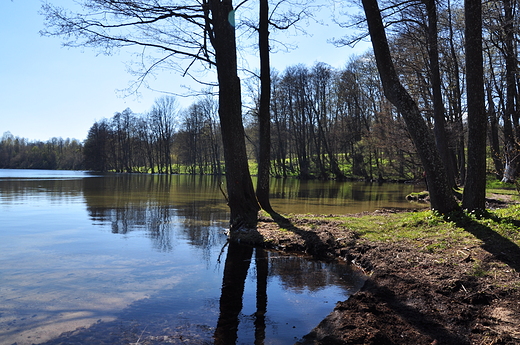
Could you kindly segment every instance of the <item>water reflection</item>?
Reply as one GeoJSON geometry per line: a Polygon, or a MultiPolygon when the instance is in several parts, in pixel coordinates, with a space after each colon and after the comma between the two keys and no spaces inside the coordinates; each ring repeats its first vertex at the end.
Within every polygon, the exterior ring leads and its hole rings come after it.
{"type": "MultiPolygon", "coordinates": [[[[191,336],[192,343],[213,342],[259,344],[290,343],[305,334],[330,312],[337,300],[344,299],[361,284],[358,275],[345,265],[333,265],[296,257],[290,257],[231,244],[222,251],[226,241],[223,231],[228,221],[228,210],[219,188],[220,180],[204,176],[131,175],[49,174],[40,175],[34,171],[21,177],[0,171],[0,273],[2,280],[0,322],[0,343],[38,344],[81,326],[91,328],[70,333],[48,343],[136,343],[139,338],[152,343],[164,335],[171,344],[191,336]]],[[[408,205],[399,197],[413,189],[409,186],[396,186],[381,190],[373,185],[360,193],[361,185],[321,181],[273,180],[273,203],[280,212],[347,213],[358,212],[350,207],[364,202],[355,198],[370,199],[362,207],[366,210],[374,209],[387,200],[400,199],[400,208],[408,205]]]]}
{"type": "Polygon", "coordinates": [[[246,279],[252,256],[253,248],[248,246],[243,246],[237,243],[230,242],[228,252],[225,263],[219,311],[220,311],[214,338],[216,345],[224,345],[235,344],[238,337],[239,315],[243,307],[242,303],[246,279]]]}
{"type": "Polygon", "coordinates": [[[266,251],[261,249],[257,249],[255,258],[257,275],[256,279],[257,283],[256,292],[256,307],[255,320],[254,324],[255,328],[254,336],[255,340],[255,345],[263,345],[266,337],[266,318],[268,298],[267,297],[267,288],[269,271],[268,256],[266,251]]]}
{"type": "Polygon", "coordinates": [[[86,179],[83,193],[89,215],[94,223],[99,225],[110,224],[112,233],[125,235],[133,231],[145,231],[152,242],[154,248],[161,251],[171,251],[173,247],[171,236],[171,230],[183,233],[192,245],[202,248],[206,248],[217,243],[214,232],[208,231],[208,227],[215,222],[224,222],[229,215],[223,201],[217,192],[220,181],[219,178],[182,175],[173,176],[163,175],[122,175],[108,176],[102,179],[86,179]]]}
{"type": "MultiPolygon", "coordinates": [[[[277,296],[273,295],[272,307],[268,301],[268,285],[269,277],[279,277],[282,289],[291,290],[303,296],[307,294],[318,293],[334,286],[344,289],[344,297],[360,288],[365,280],[362,274],[348,265],[327,263],[306,259],[301,257],[287,256],[257,248],[253,248],[235,243],[230,243],[225,263],[219,309],[219,317],[214,335],[214,344],[219,345],[242,343],[262,345],[269,339],[268,343],[272,343],[273,325],[276,325],[277,339],[280,344],[287,344],[303,336],[301,329],[307,329],[303,319],[298,320],[292,319],[291,323],[278,323],[276,316],[279,310],[277,304],[277,296]],[[256,302],[254,311],[248,316],[243,311],[244,292],[247,275],[255,271],[256,290],[254,297],[256,302]],[[242,323],[246,323],[242,328],[248,328],[247,321],[252,329],[248,334],[240,333],[243,337],[239,339],[239,330],[242,323]],[[250,261],[254,261],[254,267],[251,267],[250,261]]],[[[299,303],[300,307],[313,309],[309,300],[302,299],[299,303]]],[[[336,300],[329,301],[332,307],[336,300]]]]}
{"type": "Polygon", "coordinates": [[[271,202],[277,211],[283,213],[341,214],[371,211],[384,207],[389,208],[412,208],[417,206],[405,202],[405,196],[409,193],[422,190],[425,186],[409,184],[382,184],[363,182],[349,182],[308,180],[288,179],[273,179],[271,183],[271,202]]]}
{"type": "Polygon", "coordinates": [[[313,326],[306,324],[306,318],[302,315],[312,315],[319,311],[314,308],[319,296],[327,299],[319,301],[330,308],[338,301],[333,298],[343,299],[361,287],[364,281],[363,274],[345,264],[318,262],[301,257],[287,256],[257,248],[253,248],[230,242],[224,269],[218,323],[213,337],[216,345],[244,343],[261,345],[274,343],[289,344],[303,336],[302,329],[310,330],[313,326]],[[286,303],[279,303],[280,296],[271,289],[275,276],[278,281],[277,286],[285,291],[292,291],[296,297],[292,306],[286,303]],[[253,275],[254,284],[249,289],[257,289],[244,298],[244,291],[248,275],[253,275]],[[343,297],[329,293],[334,286],[343,291],[343,297]],[[249,306],[244,307],[244,300],[254,299],[254,304],[249,300],[249,306]],[[280,313],[285,315],[281,323],[280,313]],[[323,296],[324,290],[329,292],[323,296]],[[276,332],[276,336],[273,342],[273,336],[276,332]]]}

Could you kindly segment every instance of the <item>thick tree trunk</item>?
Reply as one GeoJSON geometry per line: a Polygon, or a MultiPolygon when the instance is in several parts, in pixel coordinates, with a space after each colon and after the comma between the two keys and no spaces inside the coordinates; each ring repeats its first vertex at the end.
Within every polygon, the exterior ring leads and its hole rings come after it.
{"type": "Polygon", "coordinates": [[[468,155],[467,174],[463,198],[463,208],[468,210],[485,209],[486,162],[486,134],[487,130],[486,126],[487,122],[484,99],[483,67],[482,44],[482,9],[481,0],[465,0],[465,8],[466,68],[467,90],[468,128],[468,155]]]}
{"type": "Polygon", "coordinates": [[[260,76],[260,100],[258,117],[259,119],[259,147],[258,176],[256,194],[259,204],[265,211],[269,212],[273,211],[270,204],[269,189],[271,145],[270,124],[270,105],[271,87],[270,68],[269,45],[269,15],[268,0],[260,0],[259,31],[260,76]]]}
{"type": "Polygon", "coordinates": [[[362,0],[363,3],[378,69],[383,84],[384,94],[403,116],[410,134],[420,157],[426,173],[426,178],[428,183],[432,208],[442,213],[446,213],[458,209],[458,205],[453,196],[447,179],[447,175],[436,147],[432,133],[422,118],[417,105],[400,82],[396,73],[391,56],[379,8],[376,0],[362,0]]]}
{"type": "Polygon", "coordinates": [[[249,227],[255,225],[259,208],[255,194],[249,170],[241,108],[241,91],[240,80],[237,73],[237,62],[234,19],[234,12],[231,0],[224,1],[210,0],[209,4],[212,15],[213,33],[212,42],[215,52],[219,87],[219,115],[221,126],[226,172],[228,199],[231,215],[230,221],[232,236],[233,230],[243,226],[249,227]]]}

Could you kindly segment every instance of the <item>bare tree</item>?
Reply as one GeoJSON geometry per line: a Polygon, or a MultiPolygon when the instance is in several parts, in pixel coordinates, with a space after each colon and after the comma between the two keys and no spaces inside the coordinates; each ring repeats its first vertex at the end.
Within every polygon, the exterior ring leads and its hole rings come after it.
{"type": "Polygon", "coordinates": [[[259,206],[257,202],[248,166],[241,108],[241,88],[237,70],[237,59],[235,29],[235,11],[232,0],[217,0],[187,1],[177,5],[169,1],[135,0],[83,0],[80,13],[71,13],[48,3],[43,4],[42,10],[46,17],[46,30],[43,34],[64,37],[66,46],[77,47],[95,47],[106,51],[127,46],[142,48],[143,61],[150,61],[143,68],[137,82],[142,83],[148,74],[160,67],[184,66],[184,74],[190,74],[190,68],[197,62],[216,67],[219,91],[219,113],[225,158],[228,199],[231,215],[230,220],[231,228],[235,229],[243,225],[250,226],[256,222],[259,206]],[[149,50],[156,54],[148,55],[149,50]]]}
{"type": "Polygon", "coordinates": [[[177,120],[178,106],[174,97],[169,96],[165,96],[156,100],[149,115],[151,129],[155,137],[155,142],[158,154],[157,159],[158,168],[160,172],[173,173],[173,170],[171,158],[171,148],[175,131],[175,121],[177,120]]]}
{"type": "Polygon", "coordinates": [[[422,118],[417,105],[402,85],[396,73],[385,32],[380,11],[377,0],[362,0],[363,6],[365,12],[375,57],[386,97],[387,97],[403,116],[418,152],[425,170],[430,192],[431,207],[442,213],[446,213],[457,209],[458,205],[453,196],[442,161],[436,147],[432,133],[422,118]]]}
{"type": "Polygon", "coordinates": [[[258,27],[259,41],[260,69],[260,98],[258,115],[259,127],[259,163],[256,196],[262,208],[268,212],[273,212],[270,202],[269,193],[269,189],[271,150],[271,135],[270,130],[271,118],[270,113],[271,91],[271,78],[269,50],[269,9],[268,0],[260,0],[259,7],[259,29],[258,27]]]}
{"type": "Polygon", "coordinates": [[[517,82],[518,77],[517,68],[518,64],[517,51],[514,32],[515,28],[514,8],[512,0],[502,0],[504,13],[503,24],[503,30],[504,34],[503,41],[503,53],[505,58],[506,70],[506,107],[503,116],[505,143],[505,161],[504,172],[502,182],[511,182],[515,181],[518,166],[519,156],[519,147],[514,129],[518,124],[518,89],[517,82]]]}
{"type": "Polygon", "coordinates": [[[442,98],[441,79],[439,63],[438,34],[438,21],[436,0],[423,0],[425,5],[428,18],[427,33],[428,52],[433,103],[433,110],[435,122],[434,131],[437,146],[447,172],[448,181],[452,187],[456,187],[455,174],[450,155],[448,139],[445,127],[445,112],[444,103],[442,98]]]}

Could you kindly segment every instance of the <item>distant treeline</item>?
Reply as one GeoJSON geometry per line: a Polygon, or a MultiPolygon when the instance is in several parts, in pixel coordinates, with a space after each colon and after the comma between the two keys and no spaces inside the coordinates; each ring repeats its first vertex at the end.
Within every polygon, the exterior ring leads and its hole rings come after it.
{"type": "MultiPolygon", "coordinates": [[[[373,55],[369,52],[349,61],[341,70],[322,63],[317,63],[310,67],[301,65],[290,66],[282,72],[272,71],[271,118],[271,175],[279,177],[294,176],[304,179],[317,178],[384,180],[406,180],[423,178],[423,169],[402,117],[384,96],[373,55]]],[[[128,109],[93,124],[83,144],[75,140],[53,138],[47,142],[31,142],[5,133],[0,144],[0,168],[82,169],[105,172],[179,173],[196,174],[221,174],[225,171],[217,99],[207,94],[185,109],[180,108],[173,97],[166,96],[156,100],[149,113],[137,114],[128,109]]],[[[466,161],[466,124],[464,120],[464,93],[445,94],[445,116],[446,136],[456,181],[464,181],[466,161]]],[[[488,171],[494,171],[500,178],[504,173],[505,139],[504,104],[505,93],[495,93],[489,88],[490,100],[489,121],[488,171]]],[[[259,146],[258,129],[258,83],[252,79],[244,82],[244,119],[251,170],[254,175],[259,146]]],[[[408,91],[417,99],[422,100],[420,109],[430,128],[434,128],[432,104],[425,79],[419,79],[416,84],[407,85],[408,91]]],[[[449,83],[457,78],[445,71],[447,85],[442,90],[450,91],[449,83]]],[[[408,70],[404,61],[399,69],[403,77],[415,73],[408,70]]],[[[520,127],[515,123],[514,129],[519,132],[520,127]]],[[[503,74],[493,74],[498,80],[503,74]]],[[[494,85],[506,85],[497,81],[494,85]]]]}
{"type": "MultiPolygon", "coordinates": [[[[271,175],[280,177],[295,176],[303,179],[316,178],[337,178],[409,180],[423,176],[421,166],[402,119],[385,99],[380,85],[376,67],[370,54],[351,61],[344,69],[335,69],[323,63],[317,63],[310,68],[303,65],[290,66],[282,73],[273,72],[272,81],[271,116],[271,175]]],[[[135,114],[128,108],[109,119],[103,119],[93,124],[84,143],[85,165],[87,169],[99,171],[208,174],[220,174],[224,171],[223,162],[223,150],[218,113],[218,103],[214,97],[206,96],[199,99],[185,110],[179,109],[173,97],[164,97],[157,100],[148,114],[135,114]]],[[[244,114],[249,158],[252,163],[256,161],[259,146],[257,114],[258,110],[258,85],[254,83],[246,84],[250,96],[244,104],[244,114]]],[[[250,166],[255,174],[255,163],[250,166]]]]}
{"type": "Polygon", "coordinates": [[[90,170],[98,171],[168,173],[209,174],[219,174],[223,173],[222,163],[223,159],[219,125],[218,120],[218,107],[214,99],[209,96],[198,101],[185,110],[180,111],[174,97],[164,97],[157,99],[150,112],[143,114],[135,114],[129,108],[109,119],[103,119],[97,122],[90,128],[84,147],[85,167],[90,170]]]}
{"type": "Polygon", "coordinates": [[[0,143],[0,168],[5,169],[39,169],[62,170],[80,170],[84,169],[83,161],[83,146],[78,140],[72,139],[52,138],[46,142],[38,141],[29,141],[28,139],[16,137],[9,132],[5,132],[2,137],[0,143]]]}

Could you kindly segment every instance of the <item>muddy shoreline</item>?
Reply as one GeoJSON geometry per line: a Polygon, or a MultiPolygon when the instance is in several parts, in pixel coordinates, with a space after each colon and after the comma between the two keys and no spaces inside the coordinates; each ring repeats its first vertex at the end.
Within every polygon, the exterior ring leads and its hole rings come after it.
{"type": "MultiPolygon", "coordinates": [[[[321,344],[371,344],[375,345],[396,344],[520,344],[520,258],[518,246],[504,247],[503,243],[484,242],[481,246],[477,244],[465,245],[457,244],[433,251],[426,250],[427,244],[419,241],[402,241],[372,242],[361,238],[337,221],[333,215],[313,218],[306,215],[276,221],[268,217],[261,218],[257,228],[265,247],[291,253],[306,253],[320,259],[331,260],[344,260],[355,264],[369,276],[362,289],[346,301],[338,302],[334,310],[311,332],[300,341],[298,345],[321,344]]],[[[393,211],[376,211],[384,214],[393,211]]]]}

